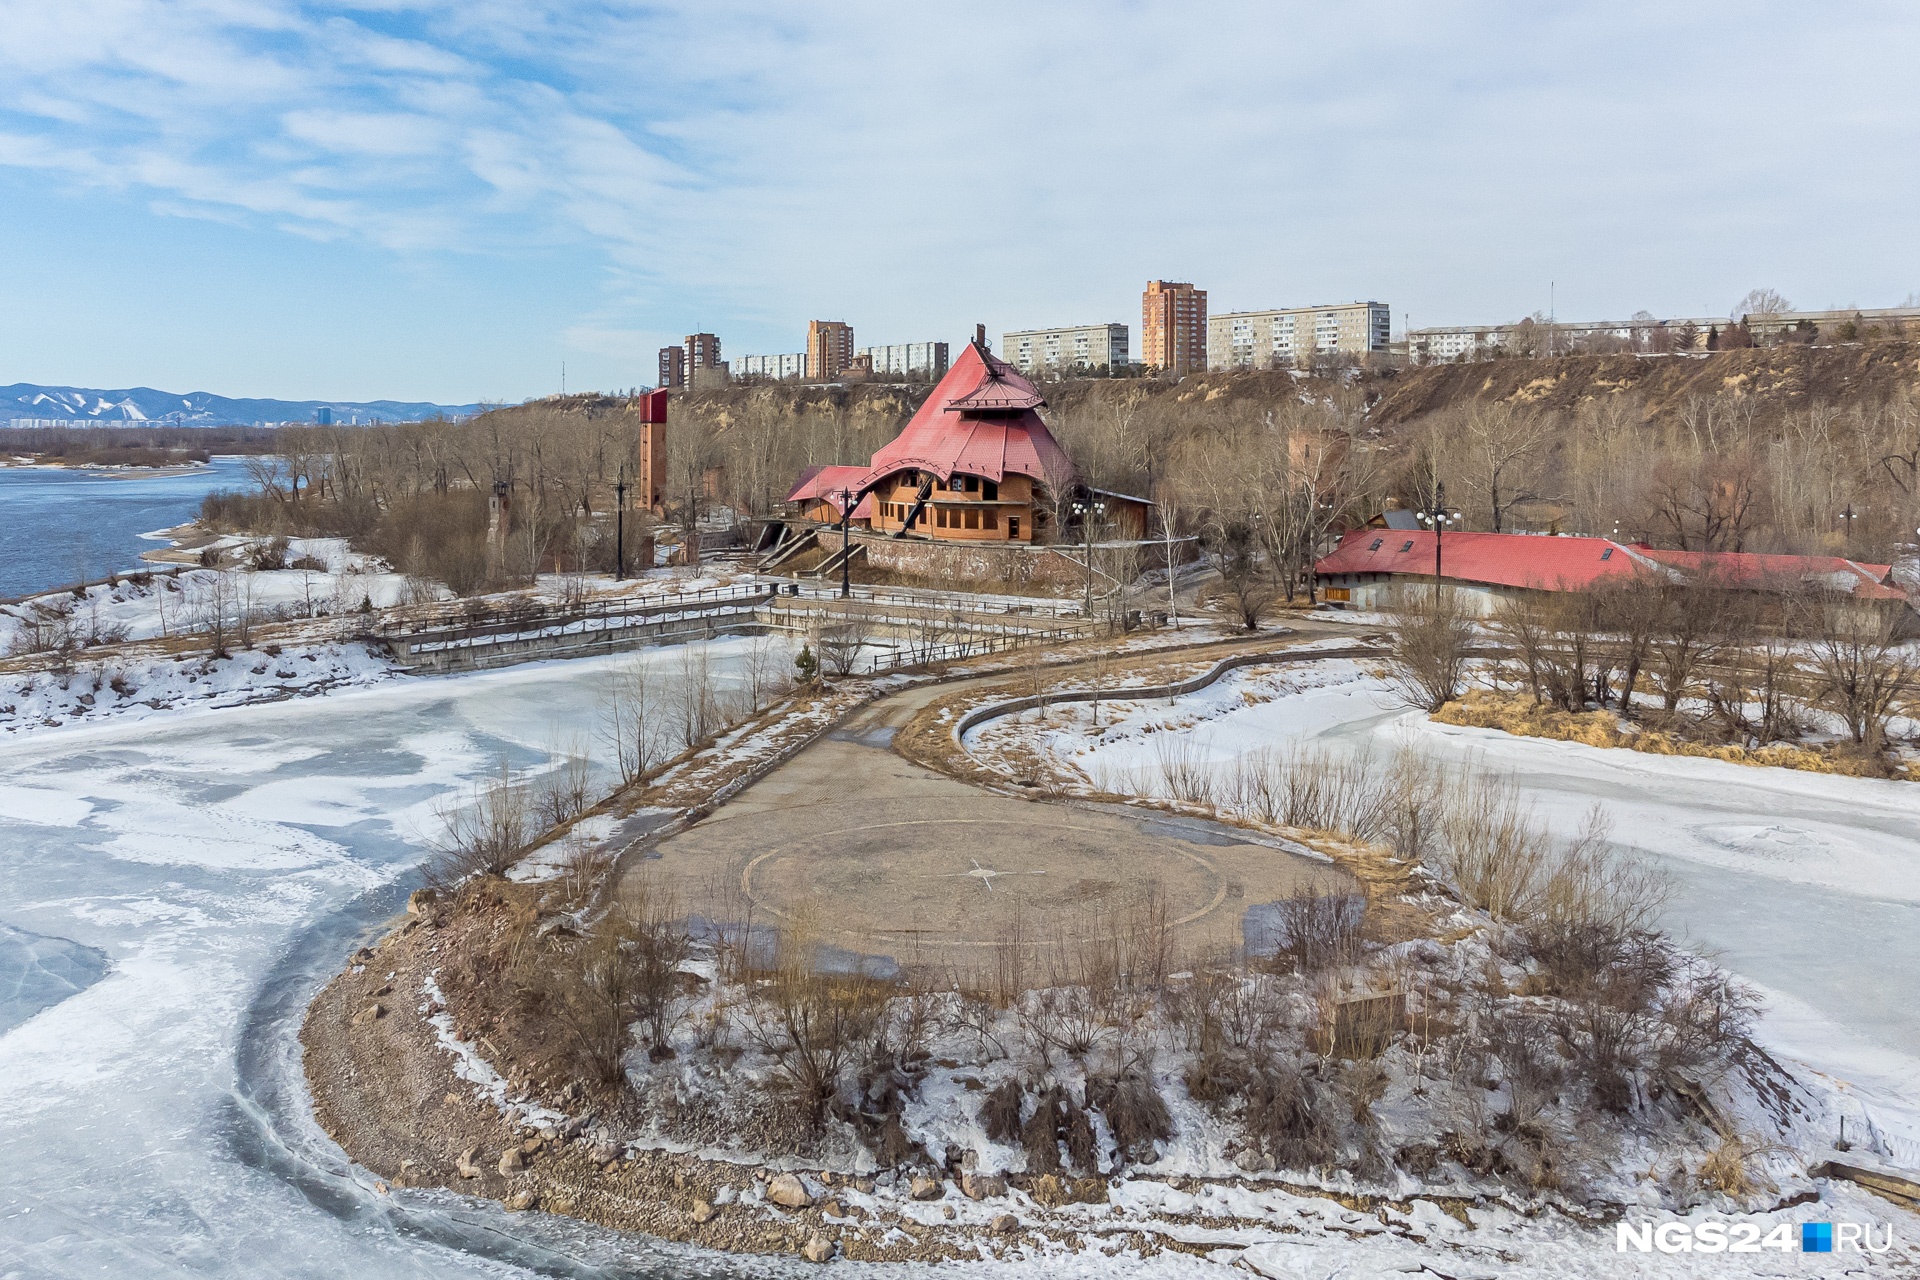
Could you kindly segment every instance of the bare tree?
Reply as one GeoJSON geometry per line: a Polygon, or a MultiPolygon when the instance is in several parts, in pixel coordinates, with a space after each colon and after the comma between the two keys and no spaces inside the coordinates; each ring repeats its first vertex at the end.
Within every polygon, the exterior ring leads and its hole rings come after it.
{"type": "Polygon", "coordinates": [[[1886,745],[1887,723],[1902,700],[1914,690],[1920,677],[1920,662],[1911,645],[1899,639],[1894,611],[1875,608],[1836,594],[1818,601],[1810,610],[1812,663],[1819,682],[1819,700],[1843,720],[1853,741],[1867,751],[1878,754],[1886,745]]]}
{"type": "Polygon", "coordinates": [[[1395,639],[1389,677],[1401,700],[1408,706],[1432,712],[1459,698],[1464,689],[1472,625],[1452,590],[1437,589],[1404,598],[1390,614],[1395,639]]]}

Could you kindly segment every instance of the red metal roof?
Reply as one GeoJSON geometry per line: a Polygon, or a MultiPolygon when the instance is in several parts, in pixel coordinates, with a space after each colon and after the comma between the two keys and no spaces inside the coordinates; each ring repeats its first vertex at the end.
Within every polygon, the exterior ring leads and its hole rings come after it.
{"type": "MultiPolygon", "coordinates": [[[[1776,589],[1804,583],[1871,599],[1906,599],[1906,593],[1892,582],[1890,566],[1859,563],[1832,557],[1662,551],[1636,545],[1631,547],[1604,538],[1530,535],[1463,531],[1445,535],[1440,566],[1444,579],[1542,590],[1577,591],[1646,572],[1681,578],[1707,572],[1729,587],[1776,589]]],[[[1344,535],[1335,551],[1315,564],[1317,574],[1373,573],[1432,576],[1434,568],[1435,536],[1431,531],[1363,528],[1344,535]]]]}
{"type": "MultiPolygon", "coordinates": [[[[1622,580],[1657,568],[1633,550],[1604,538],[1523,535],[1465,531],[1446,534],[1441,553],[1441,572],[1445,579],[1542,590],[1584,590],[1604,581],[1622,580]]],[[[1436,537],[1431,531],[1366,528],[1345,534],[1336,550],[1316,564],[1317,574],[1365,573],[1433,575],[1436,537]]]]}
{"type": "MultiPolygon", "coordinates": [[[[792,502],[823,500],[844,514],[844,494],[848,491],[859,492],[861,479],[868,473],[869,468],[856,465],[813,465],[804,470],[785,501],[792,502]]],[[[870,494],[863,497],[855,506],[854,517],[871,519],[873,515],[873,500],[870,494]]]]}
{"type": "Polygon", "coordinates": [[[1035,410],[1045,402],[1035,387],[1008,364],[969,343],[900,435],[876,453],[858,488],[870,486],[890,474],[905,469],[925,470],[945,480],[957,471],[997,482],[1010,472],[1038,479],[1055,494],[1067,493],[1078,478],[1074,466],[1035,410]]]}
{"type": "Polygon", "coordinates": [[[1781,589],[1803,585],[1843,591],[1862,598],[1903,599],[1907,594],[1893,582],[1891,565],[1856,562],[1839,557],[1727,552],[1717,553],[1642,549],[1642,555],[1689,575],[1704,574],[1728,586],[1759,589],[1781,589]]]}

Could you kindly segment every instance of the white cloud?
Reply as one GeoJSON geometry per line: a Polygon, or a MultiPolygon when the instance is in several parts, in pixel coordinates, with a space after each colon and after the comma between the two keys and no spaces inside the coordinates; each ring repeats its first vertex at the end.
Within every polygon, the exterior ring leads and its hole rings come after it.
{"type": "Polygon", "coordinates": [[[614,331],[646,344],[696,326],[721,328],[731,350],[790,349],[809,314],[848,316],[864,340],[957,335],[975,318],[1003,325],[1133,317],[1142,280],[1165,274],[1208,285],[1216,308],[1371,296],[1437,320],[1489,319],[1533,309],[1553,278],[1573,311],[1721,310],[1755,278],[1796,296],[1898,294],[1920,268],[1902,213],[1920,193],[1915,168],[1888,159],[1912,151],[1920,108],[1874,86],[1902,83],[1917,18],[1905,7],[1810,8],[1785,4],[1558,8],[1503,3],[1306,5],[1234,0],[987,0],[951,8],[866,0],[803,6],[754,0],[634,6],[505,0],[319,4],[272,0],[0,0],[0,163],[54,173],[70,184],[146,188],[153,209],[232,217],[407,254],[587,254],[602,266],[608,294],[556,342],[614,331]],[[1809,234],[1846,210],[1845,241],[1809,234]]]}

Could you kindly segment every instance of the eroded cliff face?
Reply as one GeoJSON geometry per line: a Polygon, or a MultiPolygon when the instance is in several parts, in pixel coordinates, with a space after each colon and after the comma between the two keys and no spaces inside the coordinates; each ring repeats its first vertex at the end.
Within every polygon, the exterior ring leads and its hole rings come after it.
{"type": "Polygon", "coordinates": [[[1768,415],[1823,403],[1843,408],[1854,402],[1884,400],[1920,389],[1920,343],[1893,341],[1871,344],[1823,347],[1788,345],[1673,356],[1598,355],[1562,357],[1551,361],[1516,359],[1422,366],[1369,381],[1377,396],[1369,412],[1370,421],[1386,429],[1456,405],[1500,400],[1546,410],[1571,411],[1587,401],[1629,397],[1646,420],[1677,419],[1695,399],[1736,394],[1752,398],[1756,411],[1768,415]]]}

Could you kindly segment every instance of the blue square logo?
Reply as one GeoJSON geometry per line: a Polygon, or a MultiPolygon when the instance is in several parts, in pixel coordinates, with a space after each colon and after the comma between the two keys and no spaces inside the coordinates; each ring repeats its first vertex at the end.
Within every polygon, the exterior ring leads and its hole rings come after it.
{"type": "Polygon", "coordinates": [[[1803,1252],[1833,1252],[1833,1228],[1831,1223],[1823,1222],[1806,1222],[1802,1224],[1801,1236],[1803,1252]]]}

